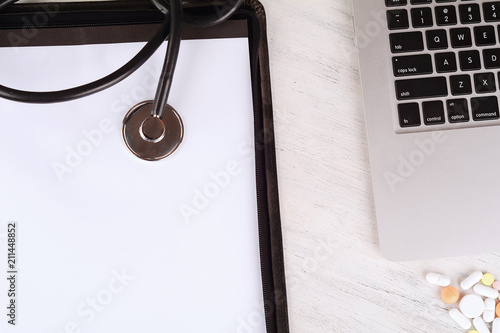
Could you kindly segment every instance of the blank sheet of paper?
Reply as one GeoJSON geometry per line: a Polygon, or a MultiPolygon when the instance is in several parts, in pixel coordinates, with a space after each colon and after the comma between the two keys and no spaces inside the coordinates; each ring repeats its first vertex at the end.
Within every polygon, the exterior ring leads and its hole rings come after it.
{"type": "MultiPolygon", "coordinates": [[[[136,103],[153,99],[165,51],[165,45],[139,70],[123,82],[105,91],[83,99],[59,104],[31,105],[0,100],[0,259],[0,297],[1,311],[0,332],[15,333],[186,332],[195,333],[266,332],[265,326],[260,263],[254,152],[254,123],[248,43],[246,38],[183,41],[169,104],[180,114],[185,126],[184,142],[173,155],[159,162],[146,162],[135,157],[123,143],[121,125],[124,116],[136,103]],[[10,286],[7,262],[9,224],[16,224],[15,297],[7,296],[10,286]],[[9,325],[6,306],[15,299],[16,325],[9,325]]],[[[100,78],[128,62],[144,43],[49,47],[0,48],[0,59],[11,59],[8,66],[3,66],[0,75],[1,84],[25,90],[43,91],[67,88],[100,78]]]]}

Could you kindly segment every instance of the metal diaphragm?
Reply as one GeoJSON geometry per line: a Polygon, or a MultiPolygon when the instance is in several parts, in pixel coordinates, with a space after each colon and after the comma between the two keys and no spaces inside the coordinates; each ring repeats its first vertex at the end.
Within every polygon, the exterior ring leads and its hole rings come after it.
{"type": "Polygon", "coordinates": [[[128,148],[139,158],[150,161],[156,161],[169,156],[178,149],[183,139],[184,131],[182,120],[177,112],[168,104],[162,119],[152,116],[152,111],[153,101],[145,101],[135,106],[128,112],[123,121],[122,132],[124,140],[128,148]]]}

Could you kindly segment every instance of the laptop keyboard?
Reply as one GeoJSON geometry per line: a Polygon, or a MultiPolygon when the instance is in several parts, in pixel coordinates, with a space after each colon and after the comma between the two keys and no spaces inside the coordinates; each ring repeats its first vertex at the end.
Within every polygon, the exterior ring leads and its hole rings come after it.
{"type": "Polygon", "coordinates": [[[421,131],[462,127],[471,127],[500,124],[499,102],[497,96],[500,86],[500,44],[498,43],[500,34],[500,1],[448,0],[383,0],[387,9],[387,24],[390,31],[389,39],[392,56],[392,67],[395,80],[395,94],[397,106],[397,120],[399,130],[421,131]]]}

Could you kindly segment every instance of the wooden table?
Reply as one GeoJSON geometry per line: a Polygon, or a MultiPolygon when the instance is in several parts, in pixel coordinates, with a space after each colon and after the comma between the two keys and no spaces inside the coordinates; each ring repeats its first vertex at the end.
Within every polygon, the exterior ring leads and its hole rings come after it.
{"type": "Polygon", "coordinates": [[[352,17],[352,2],[347,0],[261,0],[267,11],[278,157],[278,162],[289,302],[289,314],[292,332],[427,332],[465,332],[448,317],[447,310],[454,308],[445,304],[439,298],[440,288],[426,284],[425,274],[430,271],[439,271],[449,275],[455,285],[467,275],[475,270],[489,271],[500,278],[500,256],[492,254],[457,258],[399,263],[388,262],[380,253],[378,242],[360,83],[352,17]]]}
{"type": "Polygon", "coordinates": [[[439,298],[440,288],[426,284],[425,274],[430,271],[439,271],[451,276],[454,285],[474,270],[489,271],[500,278],[500,257],[494,254],[446,259],[397,263],[390,262],[382,256],[379,249],[370,174],[361,90],[358,73],[357,53],[355,48],[351,0],[261,0],[267,12],[277,146],[278,168],[280,188],[291,333],[364,332],[405,332],[445,333],[464,332],[448,316],[447,311],[453,307],[445,304],[439,298]]]}

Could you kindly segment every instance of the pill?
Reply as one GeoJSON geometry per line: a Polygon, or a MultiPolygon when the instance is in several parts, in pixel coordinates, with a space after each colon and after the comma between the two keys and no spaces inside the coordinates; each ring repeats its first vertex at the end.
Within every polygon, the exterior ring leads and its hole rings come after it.
{"type": "Polygon", "coordinates": [[[474,286],[473,291],[478,294],[489,298],[495,298],[499,297],[499,291],[487,286],[480,284],[478,284],[474,286]]]}
{"type": "Polygon", "coordinates": [[[474,272],[466,278],[460,283],[460,287],[465,290],[469,289],[481,280],[483,276],[483,273],[480,271],[476,271],[474,272]]]}
{"type": "Polygon", "coordinates": [[[492,285],[493,288],[497,290],[500,290],[500,281],[495,281],[492,285]]]}
{"type": "Polygon", "coordinates": [[[473,324],[478,333],[490,333],[490,332],[486,324],[481,317],[478,317],[473,319],[473,324]]]}
{"type": "Polygon", "coordinates": [[[491,298],[487,298],[484,302],[485,304],[485,308],[483,314],[483,319],[486,323],[490,323],[494,320],[495,316],[495,300],[491,298]]]}
{"type": "Polygon", "coordinates": [[[459,292],[456,288],[452,286],[450,286],[443,288],[443,290],[441,292],[441,298],[443,301],[444,302],[448,304],[452,304],[458,301],[459,297],[459,292]]]}
{"type": "Polygon", "coordinates": [[[492,333],[500,333],[500,318],[497,318],[493,321],[492,326],[492,333]]]}
{"type": "Polygon", "coordinates": [[[475,318],[479,316],[483,313],[485,305],[483,299],[477,295],[470,294],[463,297],[459,304],[459,308],[463,315],[468,318],[475,318]]]}
{"type": "Polygon", "coordinates": [[[500,304],[499,302],[496,306],[496,310],[495,310],[497,318],[498,317],[500,317],[500,304]]]}
{"type": "Polygon", "coordinates": [[[431,272],[426,275],[426,279],[428,283],[440,286],[445,287],[450,285],[450,279],[449,277],[438,273],[431,272]]]}
{"type": "Polygon", "coordinates": [[[493,275],[489,273],[485,273],[482,278],[481,281],[483,285],[490,286],[493,284],[494,280],[494,279],[493,275]]]}
{"type": "Polygon", "coordinates": [[[470,320],[466,317],[457,309],[451,309],[449,312],[449,316],[461,327],[464,329],[468,329],[472,326],[470,320]]]}
{"type": "Polygon", "coordinates": [[[480,333],[476,330],[470,330],[472,331],[468,331],[468,333],[480,333]]]}

